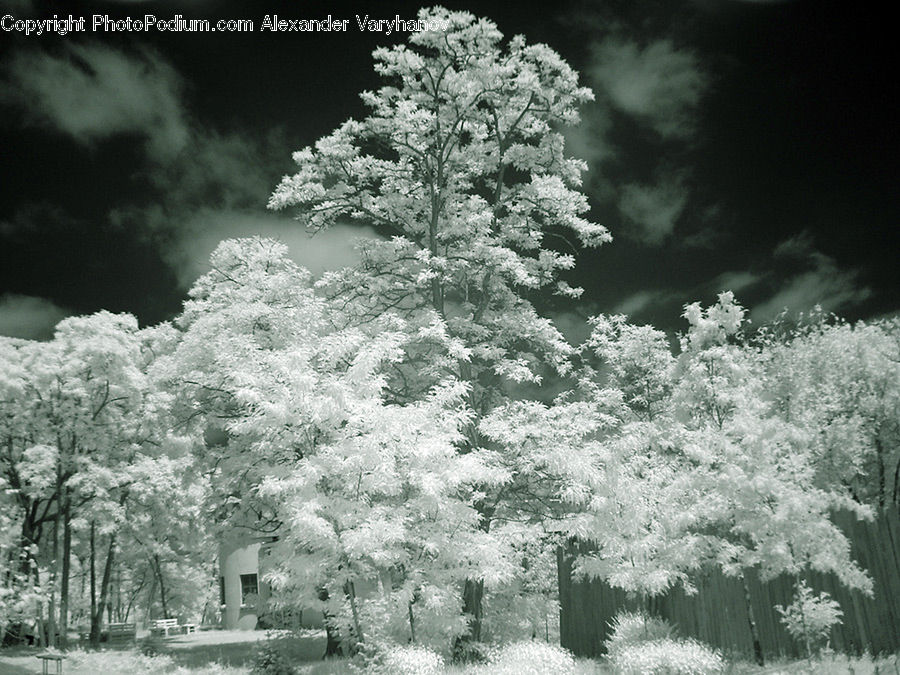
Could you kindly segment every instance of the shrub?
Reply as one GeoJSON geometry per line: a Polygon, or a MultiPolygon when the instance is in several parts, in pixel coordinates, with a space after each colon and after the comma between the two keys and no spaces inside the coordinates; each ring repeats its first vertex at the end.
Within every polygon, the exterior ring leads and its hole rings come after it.
{"type": "Polygon", "coordinates": [[[349,664],[349,670],[354,673],[373,675],[438,675],[444,672],[444,661],[442,656],[424,646],[412,645],[399,645],[383,642],[368,641],[360,645],[353,662],[349,664]]]}
{"type": "Polygon", "coordinates": [[[296,670],[282,651],[279,650],[275,641],[269,636],[265,641],[261,641],[258,645],[254,653],[253,663],[250,671],[251,675],[296,675],[296,670]]]}
{"type": "Polygon", "coordinates": [[[438,654],[424,647],[412,646],[397,646],[385,651],[383,658],[383,672],[390,675],[438,675],[443,672],[444,666],[443,658],[438,654]]]}
{"type": "Polygon", "coordinates": [[[158,636],[152,635],[139,641],[138,645],[139,651],[143,656],[152,657],[157,656],[163,653],[163,641],[158,636]]]}
{"type": "Polygon", "coordinates": [[[68,660],[66,668],[70,667],[79,672],[102,673],[127,673],[131,675],[154,675],[171,671],[176,666],[169,655],[148,656],[128,651],[84,651],[80,649],[67,651],[68,660]]]}
{"type": "Polygon", "coordinates": [[[612,631],[606,643],[607,652],[611,659],[623,648],[637,645],[647,642],[673,638],[676,632],[674,627],[666,621],[656,617],[652,617],[640,612],[619,612],[610,624],[612,631]]]}
{"type": "Polygon", "coordinates": [[[560,647],[537,641],[512,643],[494,651],[485,672],[498,675],[570,675],[576,668],[574,657],[568,651],[560,647]]]}
{"type": "Polygon", "coordinates": [[[459,663],[474,664],[483,664],[489,661],[494,650],[487,643],[479,642],[466,641],[454,646],[454,661],[459,663]]]}
{"type": "Polygon", "coordinates": [[[820,594],[814,593],[810,587],[803,581],[799,581],[794,600],[787,608],[776,604],[775,609],[781,614],[783,623],[788,631],[795,640],[802,641],[805,645],[808,657],[812,655],[815,647],[828,639],[832,626],[841,623],[843,613],[838,603],[825,591],[820,594]]]}
{"type": "Polygon", "coordinates": [[[663,638],[640,643],[627,645],[616,650],[609,658],[616,672],[622,675],[710,675],[723,672],[725,665],[722,656],[717,652],[694,640],[663,638]]]}

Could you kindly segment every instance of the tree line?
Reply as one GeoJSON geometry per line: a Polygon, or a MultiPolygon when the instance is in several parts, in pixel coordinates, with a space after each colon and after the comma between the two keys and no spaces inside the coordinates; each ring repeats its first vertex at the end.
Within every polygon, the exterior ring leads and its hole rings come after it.
{"type": "Polygon", "coordinates": [[[871,593],[871,579],[850,557],[846,539],[829,517],[834,508],[852,509],[861,519],[898,504],[898,320],[851,325],[817,316],[749,331],[744,310],[727,291],[711,306],[685,305],[686,330],[674,351],[664,333],[617,316],[596,316],[587,342],[573,346],[536,307],[554,295],[571,302],[582,293],[564,280],[578,249],[608,243],[608,230],[586,218],[590,205],[580,189],[585,163],[565,156],[563,130],[578,122],[578,106],[593,95],[550,47],[503,37],[491,21],[438,8],[421,12],[420,19],[447,22],[447,32],[413,32],[408,44],[374,51],[375,67],[387,84],[361,96],[369,112],[293,155],[298,168],[275,188],[269,206],[291,209],[312,232],[343,222],[368,223],[384,237],[359,243],[360,264],[312,279],[278,242],[259,238],[223,241],[174,321],[141,330],[132,316],[104,313],[63,320],[51,342],[0,340],[0,422],[2,497],[0,622],[9,628],[36,618],[47,642],[64,639],[73,612],[89,617],[94,640],[110,607],[159,606],[163,614],[204,611],[216,535],[235,527],[278,535],[265,573],[276,605],[320,608],[333,638],[350,649],[381,641],[423,643],[466,659],[484,641],[549,630],[556,605],[554,548],[567,541],[590,542],[574,565],[580,573],[649,597],[690,581],[705,566],[716,565],[727,574],[833,571],[849,586],[871,593]],[[72,578],[90,587],[72,608],[72,578]],[[359,585],[375,580],[379,592],[361,595],[359,585]]]}

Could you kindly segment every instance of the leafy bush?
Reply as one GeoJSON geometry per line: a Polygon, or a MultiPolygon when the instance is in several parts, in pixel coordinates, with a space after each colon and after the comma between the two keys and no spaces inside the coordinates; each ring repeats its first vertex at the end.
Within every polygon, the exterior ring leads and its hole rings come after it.
{"type": "Polygon", "coordinates": [[[676,632],[674,627],[666,621],[656,617],[652,617],[640,612],[619,612],[610,624],[612,631],[606,643],[607,652],[612,659],[621,649],[652,641],[673,638],[676,632]]]}
{"type": "Polygon", "coordinates": [[[139,654],[129,651],[86,651],[79,649],[67,651],[68,661],[66,667],[81,672],[104,673],[127,673],[131,675],[153,675],[172,671],[176,666],[169,655],[151,656],[139,654]]]}
{"type": "Polygon", "coordinates": [[[163,641],[158,636],[152,635],[139,641],[138,646],[140,654],[144,656],[151,657],[157,656],[163,653],[163,641]]]}
{"type": "Polygon", "coordinates": [[[575,661],[572,655],[566,650],[560,647],[537,641],[512,643],[493,652],[485,672],[498,675],[568,675],[575,671],[575,661]]]}
{"type": "Polygon", "coordinates": [[[250,671],[251,675],[296,675],[296,670],[284,653],[278,649],[276,642],[270,636],[265,641],[261,641],[258,645],[254,653],[253,663],[250,671]]]}
{"type": "Polygon", "coordinates": [[[723,672],[725,667],[724,660],[719,653],[694,640],[663,638],[640,643],[627,645],[617,649],[609,658],[616,672],[622,675],[710,675],[723,672]]]}
{"type": "Polygon", "coordinates": [[[470,664],[484,664],[490,661],[492,655],[496,650],[491,648],[486,642],[478,642],[466,641],[454,646],[454,651],[453,658],[455,662],[470,664]]]}
{"type": "Polygon", "coordinates": [[[787,608],[776,604],[775,609],[782,615],[782,622],[793,638],[805,644],[808,656],[812,655],[814,646],[827,641],[832,627],[841,622],[843,614],[839,604],[826,592],[816,593],[803,581],[799,581],[794,600],[787,608]]]}
{"type": "Polygon", "coordinates": [[[359,645],[359,650],[349,668],[351,672],[370,675],[438,675],[444,672],[444,661],[441,655],[424,646],[412,645],[400,645],[384,642],[368,641],[359,645]]]}
{"type": "Polygon", "coordinates": [[[443,672],[444,666],[443,658],[438,654],[424,647],[412,646],[397,646],[385,652],[383,659],[383,672],[392,675],[437,675],[443,672]]]}

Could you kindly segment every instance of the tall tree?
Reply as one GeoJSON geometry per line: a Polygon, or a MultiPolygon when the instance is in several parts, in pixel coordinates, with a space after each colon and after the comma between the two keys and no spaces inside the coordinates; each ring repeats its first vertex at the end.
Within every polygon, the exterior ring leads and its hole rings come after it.
{"type": "Polygon", "coordinates": [[[720,294],[717,304],[704,310],[696,303],[686,306],[684,315],[691,327],[682,341],[679,379],[675,394],[685,422],[683,450],[695,463],[692,480],[703,498],[695,527],[707,527],[715,561],[725,573],[743,580],[757,661],[764,660],[747,589],[746,572],[755,568],[765,580],[784,573],[798,575],[808,568],[835,574],[846,586],[872,594],[872,581],[851,557],[849,541],[829,517],[832,510],[843,508],[853,510],[861,518],[871,518],[871,509],[852,499],[844,484],[816,480],[821,447],[815,441],[815,431],[780,417],[771,393],[766,391],[766,378],[756,351],[729,340],[740,328],[745,314],[730,292],[720,294]]]}
{"type": "Polygon", "coordinates": [[[384,400],[385,368],[401,358],[409,341],[433,344],[437,338],[428,331],[408,332],[402,320],[386,315],[361,327],[347,325],[339,306],[315,296],[308,273],[287,259],[285,246],[266,239],[224,241],[211,256],[212,271],[197,281],[179,323],[185,332],[169,369],[184,396],[185,412],[199,411],[198,422],[218,424],[228,440],[203,451],[216,501],[227,524],[277,534],[265,577],[278,589],[273,599],[282,604],[325,610],[329,625],[350,647],[375,635],[448,647],[448,639],[464,630],[456,587],[470,574],[496,579],[509,574],[497,545],[478,525],[473,484],[487,484],[503,475],[494,468],[493,455],[482,450],[461,455],[454,449],[471,414],[463,403],[466,387],[449,377],[421,401],[403,404],[384,400]],[[379,580],[380,592],[364,598],[358,589],[379,580]]]}
{"type": "MultiPolygon", "coordinates": [[[[467,13],[434,8],[420,12],[421,20],[445,22],[446,30],[413,32],[407,45],[375,50],[376,71],[389,82],[376,91],[361,94],[371,113],[362,120],[348,120],[330,135],[293,155],[299,171],[283,179],[269,202],[272,208],[295,207],[300,221],[314,231],[345,220],[369,224],[391,239],[362,244],[363,262],[356,268],[326,275],[320,284],[326,296],[356,305],[356,321],[365,321],[390,309],[402,315],[414,327],[434,326],[458,345],[449,358],[428,350],[408,350],[387,390],[398,400],[416,400],[449,372],[469,386],[468,403],[474,415],[458,451],[467,452],[485,445],[477,422],[506,399],[505,381],[538,381],[547,365],[565,372],[571,349],[550,321],[539,316],[528,298],[543,290],[573,297],[580,293],[558,277],[575,263],[567,236],[570,232],[584,245],[595,246],[611,239],[606,229],[581,217],[589,205],[579,189],[584,163],[565,157],[561,128],[578,122],[578,105],[593,97],[588,89],[578,86],[577,74],[547,45],[530,45],[519,35],[505,44],[494,23],[467,13]]],[[[478,640],[481,629],[483,582],[474,576],[464,586],[465,611],[470,617],[469,638],[478,640]]],[[[483,529],[488,530],[499,494],[487,490],[479,507],[483,529]]]]}
{"type": "Polygon", "coordinates": [[[787,317],[761,330],[754,340],[779,417],[808,430],[816,447],[816,479],[819,484],[843,486],[852,490],[855,498],[880,510],[900,507],[900,319],[850,324],[813,310],[796,325],[785,325],[787,317]]]}
{"type": "MultiPolygon", "coordinates": [[[[21,570],[32,567],[37,581],[39,554],[47,573],[46,597],[59,608],[58,632],[64,642],[67,631],[73,534],[87,533],[90,522],[102,523],[94,535],[95,544],[102,536],[110,565],[104,565],[100,602],[92,617],[93,633],[99,639],[99,622],[107,599],[115,547],[115,532],[130,483],[129,468],[137,452],[155,452],[165,434],[165,426],[159,423],[165,412],[165,396],[155,389],[145,370],[151,359],[144,336],[133,316],[100,312],[89,316],[68,318],[58,324],[52,341],[6,343],[1,357],[11,365],[0,383],[4,388],[0,433],[5,448],[0,460],[0,471],[14,489],[21,516],[21,531],[18,558],[21,570]]],[[[50,641],[55,641],[56,626],[50,624],[50,641]]]]}

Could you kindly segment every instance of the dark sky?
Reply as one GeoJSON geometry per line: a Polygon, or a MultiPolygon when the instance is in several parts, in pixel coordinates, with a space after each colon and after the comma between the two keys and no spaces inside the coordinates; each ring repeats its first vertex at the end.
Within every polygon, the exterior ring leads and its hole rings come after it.
{"type": "MultiPolygon", "coordinates": [[[[681,328],[681,306],[697,299],[709,304],[720,290],[732,290],[759,323],[785,307],[804,311],[817,303],[852,320],[897,312],[900,151],[895,29],[882,3],[722,0],[593,0],[558,0],[552,3],[444,2],[494,20],[507,37],[522,32],[530,42],[547,42],[575,67],[597,96],[568,136],[570,150],[590,162],[585,181],[594,219],[611,229],[614,243],[581,254],[572,278],[586,289],[577,305],[549,307],[563,328],[577,335],[581,317],[600,312],[622,312],[667,329],[681,328]]],[[[134,32],[30,35],[0,30],[0,334],[45,338],[62,316],[104,309],[133,312],[145,324],[172,317],[212,248],[222,238],[259,233],[284,239],[298,261],[316,271],[353,262],[352,239],[373,233],[341,227],[310,240],[284,213],[266,212],[265,203],[280,176],[292,170],[290,155],[364,110],[357,93],[379,86],[370,55],[374,47],[402,42],[406,34],[362,33],[355,16],[414,18],[420,4],[407,2],[231,2],[222,0],[101,2],[0,0],[0,14],[17,19],[104,15],[117,18],[253,19],[253,33],[134,32]],[[266,14],[288,19],[347,18],[349,32],[328,34],[262,32],[266,14]]]]}

